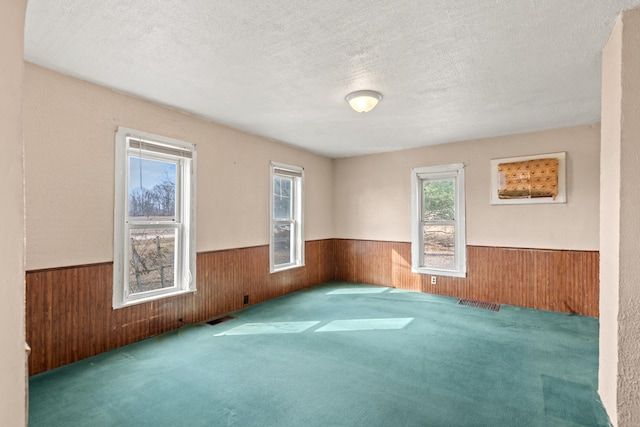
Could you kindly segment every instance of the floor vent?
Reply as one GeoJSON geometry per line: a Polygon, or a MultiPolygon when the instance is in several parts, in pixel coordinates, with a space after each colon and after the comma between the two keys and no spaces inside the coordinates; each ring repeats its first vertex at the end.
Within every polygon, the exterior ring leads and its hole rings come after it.
{"type": "Polygon", "coordinates": [[[489,303],[466,299],[459,299],[458,305],[462,305],[482,309],[495,311],[499,311],[501,305],[494,303],[489,303]]]}
{"type": "Polygon", "coordinates": [[[206,323],[210,325],[216,325],[220,323],[227,322],[225,321],[233,320],[234,318],[230,316],[225,316],[223,317],[211,320],[207,322],[206,323]]]}

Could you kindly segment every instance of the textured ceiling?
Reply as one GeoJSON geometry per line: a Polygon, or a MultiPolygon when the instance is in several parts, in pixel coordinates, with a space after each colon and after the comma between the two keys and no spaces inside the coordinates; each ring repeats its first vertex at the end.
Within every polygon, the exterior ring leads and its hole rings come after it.
{"type": "Polygon", "coordinates": [[[640,5],[640,0],[445,0],[365,1],[317,0],[312,2],[192,0],[28,0],[25,35],[25,60],[39,65],[182,110],[262,136],[334,158],[596,122],[600,121],[601,51],[620,11],[640,5]],[[385,96],[374,111],[365,114],[353,112],[343,99],[350,91],[373,88],[385,96]]]}

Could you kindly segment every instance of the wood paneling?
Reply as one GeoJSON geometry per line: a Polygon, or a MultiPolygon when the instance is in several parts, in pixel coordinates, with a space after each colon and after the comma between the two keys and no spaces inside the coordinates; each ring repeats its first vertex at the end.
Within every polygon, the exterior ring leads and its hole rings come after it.
{"type": "Polygon", "coordinates": [[[404,289],[538,309],[574,313],[597,317],[599,313],[599,253],[595,251],[568,251],[467,246],[467,278],[457,278],[438,276],[436,285],[431,285],[429,275],[411,273],[411,243],[350,240],[336,239],[334,250],[336,261],[336,279],[341,280],[387,286],[404,289]]]}
{"type": "Polygon", "coordinates": [[[330,280],[334,277],[333,254],[333,239],[305,242],[306,266],[273,274],[269,273],[268,247],[264,246],[202,253],[197,256],[197,292],[113,310],[112,307],[112,286],[113,264],[109,263],[32,271],[26,272],[27,314],[27,341],[33,349],[28,363],[30,375],[51,369],[155,335],[177,328],[186,323],[200,322],[297,290],[330,280]],[[244,295],[249,295],[249,305],[243,303],[244,295]]]}
{"type": "Polygon", "coordinates": [[[32,348],[29,364],[30,374],[35,374],[177,328],[184,324],[204,321],[246,307],[242,297],[249,294],[249,305],[254,304],[333,279],[377,285],[525,307],[598,316],[598,282],[599,252],[519,249],[471,246],[467,248],[468,273],[466,278],[437,277],[437,285],[430,285],[430,276],[411,273],[411,243],[333,239],[305,242],[306,266],[273,274],[269,273],[268,246],[199,253],[197,259],[197,292],[115,310],[112,309],[112,263],[32,271],[26,272],[27,306],[27,340],[32,348]]]}

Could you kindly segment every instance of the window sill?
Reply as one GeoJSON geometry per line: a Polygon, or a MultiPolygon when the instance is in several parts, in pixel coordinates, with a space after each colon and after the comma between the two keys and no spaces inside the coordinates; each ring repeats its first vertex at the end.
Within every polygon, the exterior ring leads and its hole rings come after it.
{"type": "Polygon", "coordinates": [[[187,294],[194,293],[198,290],[194,289],[189,289],[187,290],[182,290],[169,293],[164,293],[146,297],[142,298],[132,299],[123,303],[119,305],[114,305],[113,308],[115,310],[132,306],[150,302],[173,297],[187,294]]]}
{"type": "Polygon", "coordinates": [[[298,268],[304,267],[305,265],[304,263],[302,264],[288,265],[283,267],[271,268],[270,271],[271,274],[277,273],[293,269],[298,268]]]}
{"type": "Polygon", "coordinates": [[[427,275],[449,277],[466,278],[466,271],[443,270],[439,269],[422,268],[418,268],[412,267],[412,272],[415,273],[427,275]]]}

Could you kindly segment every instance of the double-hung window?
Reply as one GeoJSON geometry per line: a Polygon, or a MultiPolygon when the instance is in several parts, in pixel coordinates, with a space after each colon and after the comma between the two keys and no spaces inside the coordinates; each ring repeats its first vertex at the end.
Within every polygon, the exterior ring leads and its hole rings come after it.
{"type": "Polygon", "coordinates": [[[195,145],[184,142],[124,128],[119,128],[116,134],[116,172],[114,230],[114,276],[113,307],[116,308],[195,290],[195,224],[196,152],[195,145]]]}
{"type": "Polygon", "coordinates": [[[270,231],[270,272],[275,272],[305,265],[304,264],[303,210],[303,198],[304,170],[300,167],[271,162],[271,174],[270,231]]]}
{"type": "Polygon", "coordinates": [[[447,165],[415,168],[412,171],[412,270],[417,273],[436,275],[460,277],[466,277],[466,260],[464,174],[464,165],[459,163],[447,165]]]}

